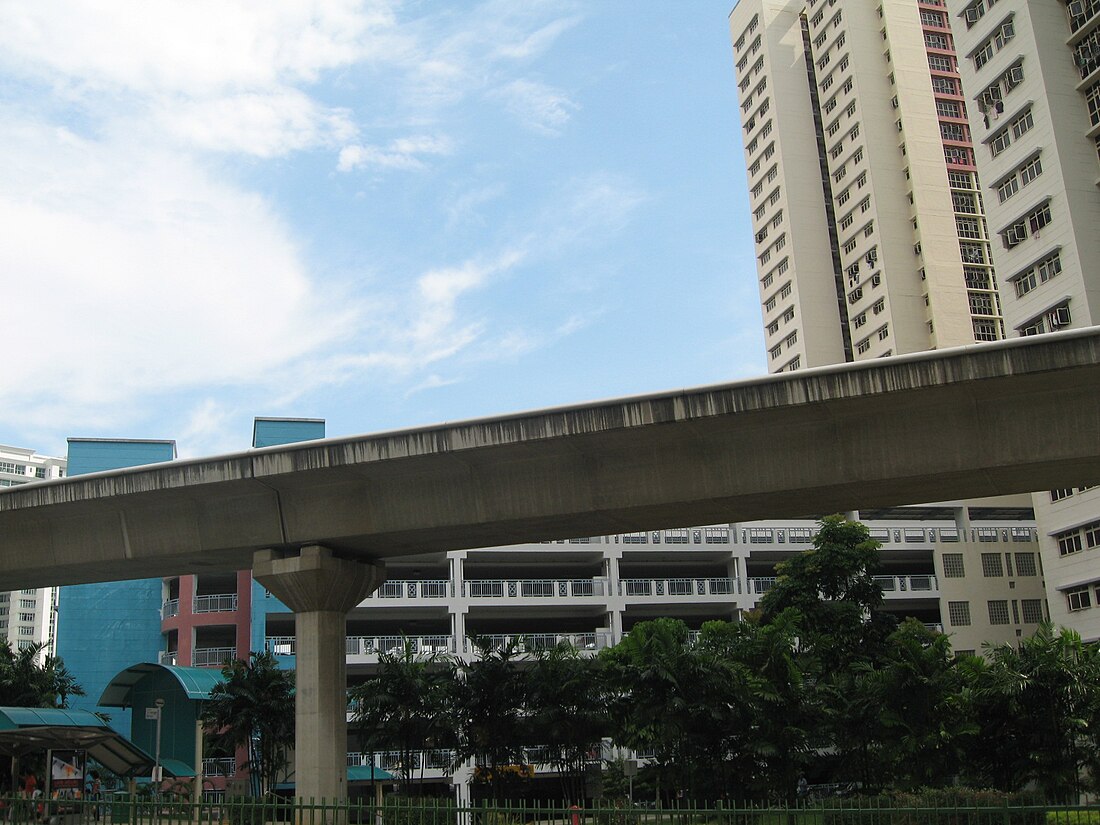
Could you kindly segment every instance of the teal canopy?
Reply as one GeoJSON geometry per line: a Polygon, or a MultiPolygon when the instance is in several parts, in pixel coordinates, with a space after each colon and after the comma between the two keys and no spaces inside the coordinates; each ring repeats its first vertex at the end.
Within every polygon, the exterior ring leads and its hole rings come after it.
{"type": "Polygon", "coordinates": [[[207,668],[172,666],[153,663],[140,663],[131,666],[118,673],[105,688],[98,705],[108,707],[132,707],[131,695],[133,687],[143,678],[150,673],[161,671],[168,673],[178,682],[189,700],[208,700],[213,687],[222,682],[220,670],[207,668]]]}
{"type": "Polygon", "coordinates": [[[17,757],[29,754],[61,749],[83,749],[97,762],[118,775],[127,776],[148,772],[154,763],[153,758],[113,729],[99,717],[89,711],[68,709],[44,708],[0,707],[0,753],[17,757]]]}

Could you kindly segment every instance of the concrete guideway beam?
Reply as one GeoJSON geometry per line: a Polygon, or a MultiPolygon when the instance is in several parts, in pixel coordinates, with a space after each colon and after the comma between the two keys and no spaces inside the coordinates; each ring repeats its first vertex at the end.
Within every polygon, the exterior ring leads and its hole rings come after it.
{"type": "Polygon", "coordinates": [[[384,565],[339,559],[327,548],[315,545],[303,547],[297,555],[270,549],[258,551],[253,558],[253,577],[295,612],[296,631],[295,772],[296,796],[307,800],[344,801],[347,797],[346,765],[347,737],[346,651],[345,649],[347,613],[385,581],[384,565]]]}
{"type": "Polygon", "coordinates": [[[1100,328],[1089,329],[788,373],[722,385],[358,437],[330,439],[26,485],[0,493],[0,590],[247,568],[255,550],[322,544],[344,558],[374,560],[403,555],[689,525],[820,514],[862,508],[1024,492],[1100,481],[1100,328]]]}

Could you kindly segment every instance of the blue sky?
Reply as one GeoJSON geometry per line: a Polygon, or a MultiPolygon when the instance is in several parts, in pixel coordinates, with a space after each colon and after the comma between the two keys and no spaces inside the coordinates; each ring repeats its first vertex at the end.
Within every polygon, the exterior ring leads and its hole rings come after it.
{"type": "Polygon", "coordinates": [[[347,435],[730,380],[765,372],[725,0],[443,3],[334,0],[67,2],[0,2],[0,212],[4,227],[0,250],[7,337],[1,380],[0,441],[60,455],[66,436],[176,438],[182,456],[244,449],[254,415],[324,417],[330,435],[347,435]]]}

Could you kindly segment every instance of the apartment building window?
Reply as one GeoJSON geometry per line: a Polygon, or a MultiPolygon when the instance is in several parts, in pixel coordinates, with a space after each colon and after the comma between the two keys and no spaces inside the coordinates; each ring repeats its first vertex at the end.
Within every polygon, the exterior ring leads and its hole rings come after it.
{"type": "Polygon", "coordinates": [[[877,336],[879,340],[885,340],[889,337],[889,332],[888,325],[884,325],[877,331],[877,336]]]}
{"type": "Polygon", "coordinates": [[[857,315],[852,318],[853,327],[857,329],[865,325],[867,317],[865,312],[857,315]]]}
{"type": "Polygon", "coordinates": [[[34,622],[36,616],[32,613],[19,613],[19,621],[24,622],[34,622]]]}
{"type": "Polygon", "coordinates": [[[961,107],[957,101],[952,101],[937,99],[936,104],[937,114],[942,117],[961,117],[961,107]]]}
{"type": "Polygon", "coordinates": [[[775,205],[780,199],[780,190],[778,187],[769,195],[768,202],[768,206],[775,205]]]}
{"type": "Polygon", "coordinates": [[[780,297],[785,298],[790,296],[792,292],[792,284],[789,280],[788,282],[784,284],[780,291],[780,297]]]}
{"type": "Polygon", "coordinates": [[[1085,95],[1089,113],[1090,121],[1093,126],[1100,125],[1100,81],[1094,83],[1086,90],[1085,95]]]}
{"type": "Polygon", "coordinates": [[[1035,180],[1038,176],[1042,174],[1041,158],[1037,155],[1024,164],[1019,171],[1021,184],[1025,186],[1035,180]]]}
{"type": "Polygon", "coordinates": [[[774,310],[777,304],[777,298],[774,296],[770,296],[765,302],[764,306],[766,312],[770,312],[774,310]]]}
{"type": "Polygon", "coordinates": [[[769,336],[776,334],[778,332],[779,324],[778,318],[767,326],[767,332],[769,336]]]}
{"type": "Polygon", "coordinates": [[[991,600],[987,602],[989,621],[990,625],[1004,625],[1009,624],[1009,612],[1007,600],[991,600]]]}
{"type": "Polygon", "coordinates": [[[1069,589],[1065,591],[1068,610],[1072,612],[1088,609],[1091,607],[1091,594],[1088,585],[1069,589]]]}
{"type": "Polygon", "coordinates": [[[1015,172],[996,186],[999,201],[1003,203],[1019,191],[1019,181],[1015,172]]]}
{"type": "Polygon", "coordinates": [[[1100,521],[1085,525],[1082,529],[1084,534],[1087,549],[1093,549],[1100,545],[1100,521]]]}
{"type": "Polygon", "coordinates": [[[837,197],[837,204],[842,205],[846,203],[850,197],[851,194],[849,190],[846,189],[840,193],[837,197]]]}
{"type": "Polygon", "coordinates": [[[762,280],[762,287],[765,289],[769,288],[773,282],[773,276],[771,273],[767,273],[762,280]]]}
{"type": "Polygon", "coordinates": [[[1026,214],[1001,231],[1002,240],[1006,249],[1010,249],[1025,241],[1029,236],[1038,237],[1041,229],[1053,222],[1048,200],[1041,205],[1026,214]]]}
{"type": "Polygon", "coordinates": [[[842,180],[846,176],[847,172],[846,165],[842,164],[835,171],[833,176],[835,181],[838,182],[842,180]]]}
{"type": "Polygon", "coordinates": [[[1053,490],[1050,491],[1050,498],[1052,503],[1074,495],[1075,490],[1072,488],[1065,488],[1053,490]]]}
{"type": "Polygon", "coordinates": [[[1080,532],[1076,529],[1055,534],[1054,537],[1058,545],[1060,557],[1080,552],[1083,548],[1080,532]]]}
{"type": "Polygon", "coordinates": [[[772,218],[770,223],[771,223],[772,228],[777,228],[781,223],[783,219],[783,210],[779,210],[772,218]]]}
{"type": "Polygon", "coordinates": [[[992,577],[1003,577],[1004,573],[1001,556],[999,553],[981,553],[983,576],[987,578],[992,577]]]}
{"type": "Polygon", "coordinates": [[[942,555],[942,562],[943,574],[945,578],[961,578],[965,577],[964,557],[962,553],[946,553],[942,555]]]}
{"type": "Polygon", "coordinates": [[[939,76],[932,77],[933,91],[938,94],[959,95],[959,88],[956,79],[939,76]]]}
{"type": "Polygon", "coordinates": [[[800,356],[796,356],[783,368],[787,371],[793,371],[800,368],[800,356]]]}
{"type": "Polygon", "coordinates": [[[996,315],[992,293],[982,293],[968,292],[968,299],[969,307],[972,315],[996,315]]]}
{"type": "Polygon", "coordinates": [[[794,345],[797,341],[797,330],[790,333],[784,340],[785,345],[789,348],[794,345]]]}
{"type": "Polygon", "coordinates": [[[875,301],[871,308],[874,314],[879,314],[884,311],[885,307],[885,298],[880,298],[875,301]]]}
{"type": "Polygon", "coordinates": [[[0,473],[4,473],[22,475],[26,475],[26,465],[20,465],[10,462],[4,461],[0,461],[0,473]]]}
{"type": "Polygon", "coordinates": [[[966,147],[948,146],[944,146],[944,155],[947,163],[953,165],[970,165],[973,163],[970,149],[966,147]]]}
{"type": "Polygon", "coordinates": [[[870,347],[869,339],[866,338],[857,343],[857,353],[862,354],[866,353],[870,347]]]}
{"type": "Polygon", "coordinates": [[[851,77],[847,78],[842,86],[842,91],[845,93],[849,93],[853,91],[854,85],[853,81],[851,77]]]}
{"type": "Polygon", "coordinates": [[[787,322],[793,321],[795,315],[795,311],[793,307],[789,307],[782,315],[782,321],[787,322]]]}
{"type": "Polygon", "coordinates": [[[976,218],[972,218],[956,217],[956,221],[957,231],[960,237],[970,239],[979,239],[982,237],[981,226],[981,221],[976,218]]]}
{"type": "Polygon", "coordinates": [[[858,287],[850,293],[849,293],[848,297],[848,301],[850,304],[854,304],[860,300],[863,296],[863,291],[862,287],[858,287]]]}
{"type": "MultiPolygon", "coordinates": [[[[845,254],[849,254],[853,252],[857,245],[857,240],[853,238],[846,242],[843,247],[845,254]]],[[[854,265],[856,273],[858,273],[858,262],[854,265]]],[[[849,274],[852,274],[849,269],[849,274]]]]}
{"type": "Polygon", "coordinates": [[[948,618],[951,625],[956,627],[971,626],[970,606],[968,601],[948,601],[948,618]]]}
{"type": "Polygon", "coordinates": [[[972,57],[976,70],[980,69],[994,56],[994,48],[992,40],[988,40],[979,47],[972,57]]]}
{"type": "Polygon", "coordinates": [[[748,528],[749,543],[771,543],[773,539],[773,530],[769,528],[748,528]]]}
{"type": "Polygon", "coordinates": [[[841,230],[850,228],[854,221],[854,217],[853,213],[849,213],[841,219],[840,226],[841,230]]]}
{"type": "Polygon", "coordinates": [[[1013,283],[1017,297],[1022,297],[1036,288],[1038,284],[1043,283],[1057,276],[1063,270],[1059,252],[1055,251],[1029,267],[1021,273],[1008,280],[1013,283]]]}
{"type": "Polygon", "coordinates": [[[1019,577],[1033,577],[1037,575],[1037,567],[1034,553],[1022,552],[1015,553],[1016,572],[1019,577]]]}
{"type": "Polygon", "coordinates": [[[947,50],[951,47],[947,36],[937,33],[925,32],[924,36],[926,47],[943,50],[947,50]]]}
{"type": "Polygon", "coordinates": [[[954,72],[954,66],[951,57],[946,55],[934,54],[928,54],[928,63],[930,68],[935,71],[950,72],[954,72]]]}
{"type": "Polygon", "coordinates": [[[1027,624],[1036,624],[1041,623],[1044,619],[1041,599],[1022,599],[1020,603],[1022,612],[1023,622],[1027,624]]]}
{"type": "Polygon", "coordinates": [[[925,9],[921,9],[920,14],[920,18],[923,25],[940,28],[946,28],[947,26],[944,16],[940,13],[925,9]]]}
{"type": "Polygon", "coordinates": [[[848,117],[854,116],[856,111],[856,105],[855,101],[850,102],[845,111],[848,117]]]}
{"type": "Polygon", "coordinates": [[[36,599],[19,599],[19,607],[22,609],[34,609],[36,606],[36,599]]]}
{"type": "Polygon", "coordinates": [[[946,122],[940,124],[941,136],[946,140],[957,141],[961,142],[969,139],[967,132],[966,127],[961,124],[946,122]]]}
{"type": "Polygon", "coordinates": [[[985,319],[972,319],[972,323],[974,335],[976,341],[993,341],[1000,340],[1002,336],[997,322],[985,319]]]}
{"type": "Polygon", "coordinates": [[[989,289],[991,288],[988,270],[978,267],[963,265],[964,277],[965,285],[971,289],[989,289]]]}

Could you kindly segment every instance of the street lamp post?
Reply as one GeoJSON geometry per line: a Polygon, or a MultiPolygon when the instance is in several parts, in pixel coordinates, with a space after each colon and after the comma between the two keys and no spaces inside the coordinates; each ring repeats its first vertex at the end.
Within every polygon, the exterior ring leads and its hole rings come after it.
{"type": "Polygon", "coordinates": [[[162,780],[161,753],[161,739],[163,708],[166,701],[162,698],[157,698],[154,702],[156,709],[156,732],[155,755],[155,762],[153,775],[154,787],[158,791],[162,780]]]}

